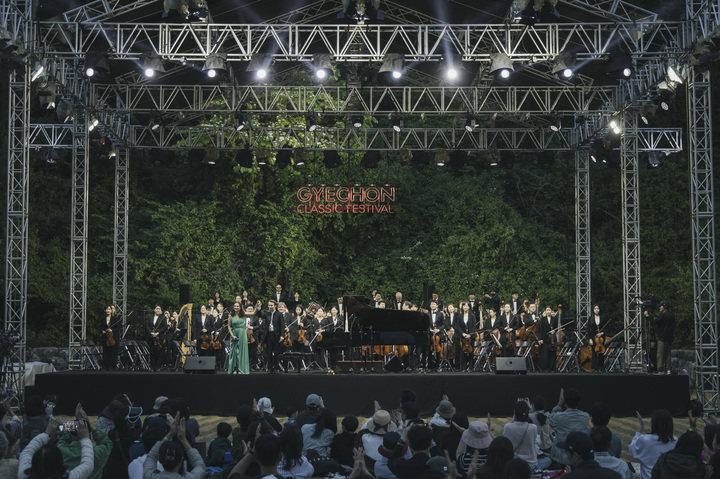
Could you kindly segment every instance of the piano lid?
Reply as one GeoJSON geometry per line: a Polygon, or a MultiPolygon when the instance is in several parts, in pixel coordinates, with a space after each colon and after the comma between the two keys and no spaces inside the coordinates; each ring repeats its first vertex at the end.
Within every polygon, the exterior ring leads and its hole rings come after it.
{"type": "Polygon", "coordinates": [[[376,331],[426,331],[430,325],[430,320],[424,313],[417,311],[408,311],[389,309],[381,309],[368,306],[365,302],[365,298],[361,296],[343,296],[345,305],[349,320],[349,324],[352,329],[372,329],[376,331]]]}

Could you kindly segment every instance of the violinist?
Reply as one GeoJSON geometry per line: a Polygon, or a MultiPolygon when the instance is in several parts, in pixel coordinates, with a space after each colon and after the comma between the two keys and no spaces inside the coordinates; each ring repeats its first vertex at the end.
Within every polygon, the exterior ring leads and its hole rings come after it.
{"type": "Polygon", "coordinates": [[[146,335],[150,353],[150,366],[154,372],[163,367],[164,353],[163,337],[167,329],[167,322],[164,317],[161,306],[155,304],[153,315],[148,318],[145,325],[146,335]]]}
{"type": "Polygon", "coordinates": [[[593,313],[588,321],[587,330],[587,334],[591,348],[592,356],[592,368],[596,371],[604,370],[605,342],[605,328],[609,322],[608,318],[600,314],[600,308],[597,304],[593,306],[593,313]]]}
{"type": "MultiPolygon", "coordinates": [[[[221,320],[220,310],[216,307],[216,309],[213,309],[211,314],[213,318],[213,323],[215,328],[211,333],[211,350],[216,359],[216,370],[223,370],[224,368],[226,352],[224,343],[222,338],[229,335],[227,320],[221,320]]],[[[218,303],[216,306],[222,305],[222,303],[218,303]]]]}
{"type": "Polygon", "coordinates": [[[447,334],[449,340],[452,340],[454,335],[456,331],[454,327],[458,317],[459,317],[459,313],[455,309],[454,303],[450,303],[446,308],[444,312],[444,321],[447,326],[446,330],[447,334]]]}
{"type": "Polygon", "coordinates": [[[481,307],[481,302],[476,299],[476,296],[474,292],[470,292],[469,295],[468,303],[470,306],[470,311],[477,317],[475,318],[479,318],[478,311],[482,306],[481,307]]]}
{"type": "Polygon", "coordinates": [[[537,335],[540,348],[540,369],[544,371],[553,371],[555,366],[556,352],[554,349],[555,341],[555,332],[558,326],[556,314],[549,305],[545,307],[537,325],[537,335]]]}
{"type": "Polygon", "coordinates": [[[117,360],[117,342],[119,339],[116,335],[113,329],[116,325],[116,319],[111,306],[107,306],[105,310],[105,317],[101,325],[101,341],[103,349],[103,369],[107,371],[115,369],[117,360]]]}
{"type": "Polygon", "coordinates": [[[232,309],[228,315],[228,322],[233,317],[241,317],[245,315],[246,340],[248,346],[249,370],[257,370],[259,366],[258,361],[258,346],[262,340],[262,326],[259,314],[259,306],[256,308],[250,303],[247,308],[252,307],[252,313],[248,313],[248,309],[243,309],[241,296],[235,296],[241,300],[234,303],[232,309]]]}
{"type": "Polygon", "coordinates": [[[499,352],[496,348],[496,354],[498,353],[503,356],[506,354],[506,340],[505,328],[507,325],[502,316],[497,317],[497,311],[493,308],[489,308],[490,315],[488,320],[485,321],[484,329],[485,333],[489,340],[497,346],[499,342],[499,352]]]}
{"type": "MultiPolygon", "coordinates": [[[[425,314],[430,318],[429,335],[429,342],[425,345],[423,353],[428,370],[437,368],[436,351],[431,354],[431,344],[440,342],[444,340],[445,327],[444,316],[442,312],[438,309],[439,305],[437,299],[433,299],[430,302],[430,311],[425,314]]],[[[433,296],[437,298],[437,293],[433,291],[433,296]]]]}
{"type": "MultiPolygon", "coordinates": [[[[278,302],[278,311],[280,312],[283,326],[283,333],[281,339],[281,344],[280,349],[284,352],[294,352],[299,350],[297,342],[299,326],[298,321],[296,321],[293,315],[287,309],[285,302],[278,302]]],[[[285,371],[289,370],[286,366],[285,371]]]]}
{"type": "Polygon", "coordinates": [[[528,307],[526,312],[523,317],[523,323],[527,326],[531,326],[537,324],[538,318],[539,320],[539,315],[537,311],[537,307],[536,303],[530,303],[528,307]]]}
{"type": "Polygon", "coordinates": [[[455,355],[456,367],[460,370],[471,370],[475,340],[477,339],[476,318],[468,302],[461,302],[460,307],[461,311],[455,320],[453,328],[455,331],[454,339],[455,347],[455,355]]]}
{"type": "Polygon", "coordinates": [[[504,329],[506,334],[507,341],[506,346],[507,353],[514,353],[515,347],[515,342],[517,339],[517,330],[521,328],[523,325],[522,321],[519,316],[512,313],[512,303],[510,302],[504,304],[501,316],[502,320],[506,325],[504,329]]]}
{"type": "Polygon", "coordinates": [[[213,354],[211,343],[212,341],[212,333],[215,328],[214,322],[212,316],[205,305],[200,306],[200,315],[194,320],[193,337],[192,339],[195,341],[197,351],[199,356],[208,356],[213,354]]]}

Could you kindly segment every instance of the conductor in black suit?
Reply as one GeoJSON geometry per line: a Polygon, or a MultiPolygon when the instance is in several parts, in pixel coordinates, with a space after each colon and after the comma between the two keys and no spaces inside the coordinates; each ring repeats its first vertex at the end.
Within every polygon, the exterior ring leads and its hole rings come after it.
{"type": "Polygon", "coordinates": [[[287,295],[283,290],[281,285],[277,284],[275,288],[276,288],[274,293],[272,295],[271,299],[275,301],[277,303],[276,304],[280,302],[286,302],[287,300],[287,295]]]}
{"type": "Polygon", "coordinates": [[[159,305],[155,305],[154,314],[148,318],[145,325],[146,335],[148,340],[150,353],[150,364],[153,371],[156,371],[163,366],[164,357],[164,353],[163,341],[168,327],[167,322],[163,314],[162,309],[159,305]]]}
{"type": "Polygon", "coordinates": [[[274,300],[270,300],[268,304],[268,310],[264,314],[264,337],[263,342],[266,355],[266,363],[270,371],[273,372],[278,368],[279,352],[279,346],[280,340],[284,331],[284,326],[283,315],[277,310],[276,305],[277,304],[274,300]]]}

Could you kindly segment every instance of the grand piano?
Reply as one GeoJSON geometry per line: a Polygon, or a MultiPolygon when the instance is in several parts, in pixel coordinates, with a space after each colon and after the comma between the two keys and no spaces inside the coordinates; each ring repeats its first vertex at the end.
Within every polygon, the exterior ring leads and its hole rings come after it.
{"type": "Polygon", "coordinates": [[[423,312],[376,308],[367,305],[365,297],[359,296],[343,296],[343,302],[346,308],[349,332],[328,334],[329,341],[323,340],[323,346],[341,348],[346,347],[392,345],[417,345],[427,342],[430,320],[423,312]]]}

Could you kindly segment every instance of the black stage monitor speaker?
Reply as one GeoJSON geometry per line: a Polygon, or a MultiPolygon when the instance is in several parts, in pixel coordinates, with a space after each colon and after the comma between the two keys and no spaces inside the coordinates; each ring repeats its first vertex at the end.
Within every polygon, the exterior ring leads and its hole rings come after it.
{"type": "Polygon", "coordinates": [[[402,371],[403,367],[402,363],[398,357],[394,356],[391,360],[386,363],[384,367],[385,371],[389,372],[398,373],[402,371]]]}
{"type": "Polygon", "coordinates": [[[496,361],[496,374],[527,374],[527,367],[525,358],[515,358],[497,357],[495,361],[496,361]]]}
{"type": "Polygon", "coordinates": [[[180,284],[179,289],[179,298],[180,302],[179,302],[181,306],[190,303],[190,284],[180,284]]]}
{"type": "Polygon", "coordinates": [[[184,372],[187,373],[215,374],[215,356],[205,356],[203,357],[188,357],[185,359],[184,372]]]}

